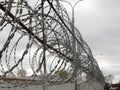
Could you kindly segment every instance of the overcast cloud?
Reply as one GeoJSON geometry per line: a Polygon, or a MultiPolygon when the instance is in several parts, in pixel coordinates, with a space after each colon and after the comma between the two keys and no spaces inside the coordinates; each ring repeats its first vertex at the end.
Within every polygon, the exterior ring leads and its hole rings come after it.
{"type": "MultiPolygon", "coordinates": [[[[105,75],[112,74],[114,75],[114,79],[113,82],[119,82],[120,78],[120,41],[120,4],[120,0],[82,0],[75,8],[75,24],[76,26],[80,31],[82,35],[84,40],[87,42],[91,49],[94,55],[94,56],[98,62],[100,68],[105,75]]],[[[74,0],[76,1],[78,0],[74,0]]]]}
{"type": "MultiPolygon", "coordinates": [[[[120,5],[120,0],[82,0],[75,8],[75,25],[80,31],[84,39],[90,47],[94,56],[98,62],[100,68],[104,74],[105,75],[112,74],[114,75],[114,79],[113,82],[118,82],[120,79],[120,42],[120,5]]],[[[66,7],[69,13],[71,13],[71,9],[70,9],[69,5],[64,4],[66,7]]],[[[72,3],[72,4],[78,0],[67,0],[72,3]]],[[[0,38],[0,42],[3,42],[2,38],[1,40],[0,38]]],[[[71,17],[71,14],[70,15],[71,17]]]]}

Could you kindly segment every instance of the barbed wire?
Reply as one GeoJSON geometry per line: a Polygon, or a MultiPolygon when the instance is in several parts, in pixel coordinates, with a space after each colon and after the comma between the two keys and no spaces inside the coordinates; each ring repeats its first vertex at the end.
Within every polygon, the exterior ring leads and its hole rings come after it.
{"type": "MultiPolygon", "coordinates": [[[[24,70],[29,71],[31,80],[34,80],[35,78],[39,80],[43,80],[45,77],[47,82],[54,82],[51,84],[58,84],[62,83],[75,81],[77,77],[82,78],[84,78],[83,81],[87,81],[88,75],[91,80],[93,78],[103,83],[104,81],[104,77],[96,61],[93,57],[92,53],[89,47],[85,41],[83,39],[78,29],[74,27],[75,33],[76,34],[73,34],[72,29],[72,23],[66,10],[63,5],[58,1],[60,0],[44,0],[44,2],[41,2],[41,0],[35,0],[34,3],[24,0],[6,0],[0,2],[0,44],[1,42],[0,49],[0,74],[2,78],[6,78],[11,75],[13,77],[17,78],[17,72],[24,70]],[[73,41],[72,43],[73,38],[75,38],[77,47],[77,52],[74,52],[73,47],[73,41]],[[67,74],[68,75],[64,78],[60,77],[59,73],[62,71],[63,72],[63,76],[66,72],[67,74]],[[76,58],[74,58],[74,53],[76,54],[76,58]]],[[[28,75],[24,77],[25,78],[29,77],[28,76],[28,75]]]]}

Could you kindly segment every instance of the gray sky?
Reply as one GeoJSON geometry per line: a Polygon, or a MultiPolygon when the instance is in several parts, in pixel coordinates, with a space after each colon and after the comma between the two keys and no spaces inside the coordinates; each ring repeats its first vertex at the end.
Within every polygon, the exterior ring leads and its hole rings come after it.
{"type": "MultiPolygon", "coordinates": [[[[120,50],[120,39],[119,41],[120,35],[120,24],[119,26],[120,20],[120,0],[83,0],[76,5],[75,10],[75,25],[80,31],[83,37],[83,38],[87,43],[91,49],[94,56],[98,62],[100,68],[104,74],[105,75],[111,74],[114,75],[114,79],[113,82],[118,82],[120,79],[120,58],[120,54],[119,56],[120,50]]],[[[64,3],[70,15],[71,17],[71,9],[69,5],[64,3]]],[[[73,4],[78,0],[66,0],[73,4]]],[[[0,42],[2,42],[1,40],[0,42]]]]}
{"type": "MultiPolygon", "coordinates": [[[[114,75],[114,79],[113,82],[119,82],[120,78],[120,54],[120,39],[119,41],[120,35],[120,0],[83,0],[76,5],[75,10],[75,25],[80,31],[82,35],[84,40],[87,42],[90,47],[92,51],[92,53],[96,56],[94,56],[98,62],[100,68],[104,74],[105,75],[111,74],[114,75]],[[103,55],[100,55],[101,54],[103,55]]],[[[70,8],[68,5],[67,8],[69,11],[70,14],[71,12],[70,8]]],[[[72,2],[74,5],[73,0],[67,0],[72,2]]],[[[76,1],[78,0],[74,0],[74,2],[76,1]]]]}

